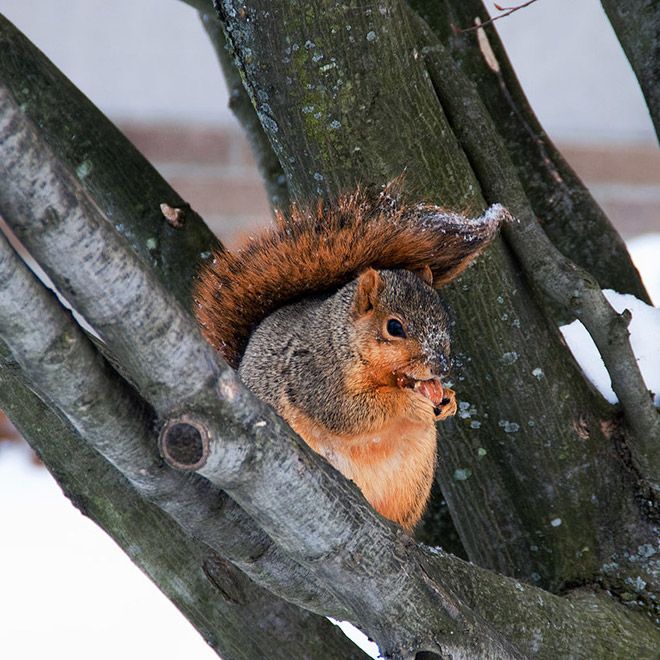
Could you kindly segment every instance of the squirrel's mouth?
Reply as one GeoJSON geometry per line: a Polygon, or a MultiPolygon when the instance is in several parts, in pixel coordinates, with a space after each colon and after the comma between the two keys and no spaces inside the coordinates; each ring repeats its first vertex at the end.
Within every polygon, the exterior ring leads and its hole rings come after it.
{"type": "Polygon", "coordinates": [[[439,377],[433,377],[426,379],[416,379],[406,374],[399,373],[396,378],[397,385],[402,389],[406,388],[411,389],[425,397],[433,403],[435,415],[438,415],[443,405],[449,404],[449,399],[444,396],[444,389],[439,377]]]}

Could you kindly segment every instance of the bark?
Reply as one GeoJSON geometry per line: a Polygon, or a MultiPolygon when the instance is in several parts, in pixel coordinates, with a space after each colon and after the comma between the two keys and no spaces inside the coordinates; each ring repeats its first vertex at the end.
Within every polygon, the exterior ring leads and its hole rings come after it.
{"type": "MultiPolygon", "coordinates": [[[[477,563],[554,589],[602,574],[602,565],[635,537],[635,547],[650,540],[650,531],[634,499],[636,479],[621,462],[614,441],[603,434],[613,418],[608,406],[588,386],[501,243],[489,251],[457,284],[444,290],[456,316],[454,342],[457,361],[456,387],[462,400],[462,417],[440,430],[439,480],[469,557],[477,563]],[[584,425],[588,430],[584,441],[579,434],[584,425]]],[[[420,45],[402,7],[397,2],[381,3],[378,11],[360,1],[340,6],[328,3],[304,13],[286,3],[222,3],[220,11],[247,88],[289,180],[294,198],[331,197],[356,183],[379,186],[405,170],[407,188],[415,194],[454,208],[483,209],[481,186],[445,117],[424,65],[420,45]]]]}
{"type": "Polygon", "coordinates": [[[615,0],[601,0],[602,5],[637,78],[644,96],[657,134],[660,138],[660,86],[658,86],[660,49],[660,5],[653,0],[634,0],[623,3],[615,0]]]}
{"type": "MultiPolygon", "coordinates": [[[[296,437],[277,415],[243,387],[235,374],[204,344],[191,319],[164,282],[108,222],[109,209],[94,203],[96,193],[84,187],[35,123],[0,74],[0,211],[54,281],[97,331],[137,388],[138,394],[108,366],[51,296],[23,269],[5,243],[0,244],[0,336],[5,357],[0,379],[10,364],[77,432],[148,506],[154,506],[191,543],[217,552],[212,580],[230,600],[243,579],[226,560],[271,592],[316,613],[347,617],[367,631],[390,657],[413,657],[653,657],[659,632],[640,610],[654,585],[652,531],[635,498],[637,475],[623,465],[612,438],[601,430],[616,427],[616,415],[585,383],[502,241],[446,293],[456,311],[459,367],[456,376],[463,398],[461,421],[441,436],[440,477],[471,559],[554,589],[602,581],[625,600],[628,581],[635,583],[632,609],[591,586],[562,597],[419,545],[374,512],[355,488],[296,437]],[[166,471],[154,454],[152,411],[160,418],[163,455],[176,466],[197,471],[210,481],[166,471]],[[531,372],[543,366],[541,380],[531,372]]],[[[489,154],[471,150],[443,95],[444,81],[430,76],[417,33],[403,4],[382,1],[377,8],[357,0],[341,6],[327,0],[312,10],[266,0],[240,4],[226,0],[220,12],[238,64],[261,123],[283,167],[294,199],[334,195],[359,181],[377,187],[407,167],[408,194],[479,212],[494,189],[489,154]]],[[[324,621],[260,591],[275,632],[274,658],[289,652],[306,622],[313,657],[354,657],[337,637],[321,650],[332,629],[324,621]]],[[[30,415],[38,406],[13,380],[16,397],[0,394],[19,415],[24,400],[30,415]]],[[[509,170],[504,170],[524,211],[525,200],[509,170]]],[[[525,246],[513,229],[511,239],[523,263],[525,246]]],[[[60,464],[74,491],[79,476],[60,464]]],[[[629,430],[620,425],[621,443],[630,442],[629,430]]],[[[233,636],[227,633],[227,654],[235,649],[233,636]]],[[[232,618],[241,635],[252,634],[232,618]]]]}
{"type": "Polygon", "coordinates": [[[250,444],[226,433],[204,414],[171,419],[160,436],[168,461],[176,467],[193,469],[227,490],[285,551],[335,588],[361,625],[377,641],[387,657],[414,657],[413,653],[434,652],[454,658],[547,657],[646,657],[655,652],[658,632],[645,617],[632,617],[608,598],[584,592],[569,600],[473,566],[440,550],[416,545],[399,529],[374,514],[354,487],[301,441],[287,443],[281,422],[264,414],[256,417],[251,397],[234,376],[226,376],[222,387],[235,415],[249,423],[260,420],[259,432],[250,444]],[[181,434],[173,432],[181,423],[194,427],[203,443],[181,443],[181,434]]]}
{"type": "Polygon", "coordinates": [[[267,657],[287,660],[298,657],[302,647],[314,658],[366,658],[327,621],[280,601],[275,602],[271,593],[259,587],[244,574],[204,544],[195,540],[157,506],[147,501],[118,470],[91,448],[69,423],[39,399],[6,362],[8,350],[0,344],[0,405],[31,444],[74,505],[103,528],[178,608],[217,653],[227,660],[267,657]]]}
{"type": "Polygon", "coordinates": [[[565,256],[591,273],[602,287],[632,294],[650,304],[650,300],[621,238],[580,180],[556,148],[539,123],[522,90],[494,26],[490,25],[480,32],[457,32],[455,28],[473,28],[477,17],[483,22],[489,18],[481,0],[430,2],[426,0],[409,0],[408,4],[416,10],[446,46],[457,63],[476,88],[506,146],[507,151],[516,168],[529,200],[547,235],[565,256]],[[490,46],[492,56],[488,61],[479,44],[485,39],[490,46]]]}

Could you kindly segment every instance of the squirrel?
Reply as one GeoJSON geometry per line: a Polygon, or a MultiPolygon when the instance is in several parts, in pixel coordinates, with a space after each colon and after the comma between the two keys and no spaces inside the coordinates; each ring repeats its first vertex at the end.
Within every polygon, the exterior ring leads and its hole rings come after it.
{"type": "Polygon", "coordinates": [[[456,414],[456,393],[443,384],[450,367],[449,316],[436,289],[455,279],[493,239],[508,212],[499,205],[491,206],[480,218],[470,219],[430,204],[403,205],[391,184],[375,197],[361,189],[340,196],[334,203],[309,208],[293,205],[287,217],[276,211],[276,223],[234,253],[220,249],[201,270],[194,294],[196,316],[205,337],[238,372],[245,385],[278,412],[306,443],[358,486],[375,510],[410,532],[423,514],[431,490],[436,460],[436,422],[456,414]]]}

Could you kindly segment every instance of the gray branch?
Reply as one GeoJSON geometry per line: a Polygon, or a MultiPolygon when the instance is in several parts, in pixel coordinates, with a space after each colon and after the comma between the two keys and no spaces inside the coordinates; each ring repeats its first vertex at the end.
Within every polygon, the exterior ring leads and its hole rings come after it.
{"type": "MultiPolygon", "coordinates": [[[[226,660],[250,660],[261,657],[289,660],[297,656],[302,646],[316,658],[362,658],[366,657],[327,621],[274,598],[270,593],[260,588],[230,563],[188,534],[157,506],[151,503],[62,418],[42,402],[5,361],[10,355],[0,342],[0,406],[29,441],[75,506],[101,526],[181,611],[214,650],[226,660]]],[[[198,493],[195,499],[203,509],[204,495],[198,493]]]]}
{"type": "MultiPolygon", "coordinates": [[[[31,44],[0,15],[0,43],[16,56],[0,59],[0,77],[3,81],[3,111],[14,112],[20,104],[19,121],[31,131],[38,125],[39,139],[55,168],[50,173],[56,178],[60,171],[76,171],[78,182],[68,190],[61,190],[64,208],[76,206],[72,198],[78,196],[87,210],[103,211],[116,222],[115,227],[150,271],[170,288],[178,300],[188,307],[193,274],[197,271],[201,250],[218,244],[196,214],[186,210],[185,230],[175,230],[164,221],[158,205],[164,200],[175,206],[183,205],[180,199],[147,162],[94,106],[31,44]],[[155,235],[160,249],[155,257],[147,245],[153,242],[155,235]],[[92,158],[93,168],[78,168],[87,155],[92,158]],[[76,140],[68,133],[75,128],[76,140]],[[57,152],[57,159],[52,156],[51,148],[57,152]]],[[[293,575],[280,565],[282,558],[267,538],[232,501],[203,484],[200,490],[179,508],[180,520],[189,528],[197,524],[221,541],[223,554],[245,567],[247,572],[275,573],[274,581],[292,579],[305,587],[291,599],[307,603],[306,593],[310,587],[304,573],[294,567],[293,575]],[[203,522],[205,504],[210,513],[203,522]]],[[[337,629],[270,596],[264,595],[271,617],[284,608],[280,624],[288,626],[292,639],[309,630],[309,640],[316,634],[350,654],[356,652],[337,629]]],[[[122,436],[128,449],[123,465],[131,475],[132,439],[147,438],[151,452],[143,456],[147,462],[155,460],[155,441],[141,423],[151,424],[152,414],[147,412],[147,418],[133,420],[133,434],[122,436]]],[[[185,493],[170,482],[145,482],[144,475],[140,475],[147,492],[185,493]]],[[[0,196],[9,194],[15,174],[12,170],[9,176],[3,175],[0,196]]],[[[114,458],[121,460],[122,452],[114,437],[102,439],[107,449],[117,449],[114,458]]],[[[91,248],[100,248],[102,240],[88,235],[91,248]]],[[[106,432],[112,434],[114,423],[106,416],[106,432]]],[[[100,223],[117,239],[108,219],[100,223]]],[[[140,413],[140,406],[133,402],[126,410],[140,413]]],[[[47,192],[42,198],[48,206],[47,216],[51,219],[47,192]]],[[[94,415],[89,413],[86,420],[94,424],[94,415]]],[[[51,382],[52,392],[58,392],[60,388],[51,382]]],[[[40,173],[47,177],[48,164],[40,173]]],[[[109,352],[107,345],[102,345],[104,352],[109,352]]],[[[97,365],[103,364],[97,355],[97,365]]],[[[54,360],[62,362],[59,354],[54,360]]]]}
{"type": "Polygon", "coordinates": [[[424,18],[460,67],[473,83],[505,143],[507,150],[537,216],[543,219],[543,227],[549,237],[562,253],[596,277],[602,288],[612,288],[623,293],[630,293],[650,304],[650,299],[627,252],[625,244],[583,183],[562,156],[543,129],[528,102],[493,24],[485,28],[494,59],[487,62],[481,51],[476,31],[456,33],[453,28],[474,26],[476,18],[486,22],[488,15],[482,0],[464,0],[457,2],[450,0],[406,0],[424,18]]]}
{"type": "Polygon", "coordinates": [[[633,642],[642,657],[649,652],[647,644],[655,644],[653,626],[640,620],[631,631],[628,617],[605,599],[589,596],[581,602],[572,602],[476,567],[446,553],[413,544],[406,535],[373,512],[356,489],[277,421],[256,415],[249,394],[235,377],[228,374],[221,388],[243,425],[258,429],[249,443],[216,427],[213,420],[201,415],[170,419],[160,438],[168,461],[178,469],[193,469],[228,491],[288,553],[329,584],[355,613],[360,626],[376,639],[382,651],[395,657],[412,657],[401,650],[432,651],[454,658],[539,656],[544,657],[625,657],[633,642]],[[625,633],[625,648],[609,637],[610,625],[625,633]],[[181,424],[190,427],[184,435],[180,430],[181,424]],[[539,646],[537,634],[544,639],[539,646]]]}
{"type": "MultiPolygon", "coordinates": [[[[208,397],[222,371],[212,348],[202,338],[194,321],[158,283],[107,222],[103,221],[82,195],[74,196],[77,184],[58,164],[8,97],[0,91],[0,134],[12,136],[2,142],[0,172],[5,165],[15,176],[3,176],[10,185],[0,187],[0,210],[59,288],[96,329],[140,389],[142,395],[161,413],[192,405],[214,405],[208,397]],[[54,226],[48,222],[55,217],[59,220],[54,226]]],[[[267,540],[256,535],[249,520],[229,500],[215,517],[217,494],[206,497],[206,513],[192,494],[182,499],[187,508],[180,507],[180,496],[193,486],[160,471],[148,420],[122,385],[102,365],[89,342],[22,271],[12,258],[7,244],[3,320],[6,339],[31,380],[45,395],[57,397],[56,404],[93,445],[183,524],[195,524],[194,532],[263,583],[273,576],[273,589],[286,592],[288,598],[307,605],[327,599],[324,589],[319,596],[305,572],[270,548],[267,540]],[[63,344],[67,351],[53,356],[49,348],[63,344]],[[63,365],[67,370],[66,387],[60,387],[63,365]],[[22,307],[25,300],[31,300],[34,307],[22,307]],[[44,328],[38,321],[42,318],[48,322],[44,328]],[[207,519],[220,517],[211,525],[207,519]]]]}

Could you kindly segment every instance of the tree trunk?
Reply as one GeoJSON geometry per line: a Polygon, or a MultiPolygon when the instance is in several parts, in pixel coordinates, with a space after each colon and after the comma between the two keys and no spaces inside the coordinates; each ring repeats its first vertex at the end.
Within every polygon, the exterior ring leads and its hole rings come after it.
{"type": "MultiPolygon", "coordinates": [[[[201,221],[52,66],[4,21],[0,22],[0,43],[17,57],[0,59],[0,213],[58,287],[99,333],[116,371],[24,269],[6,243],[0,244],[1,405],[36,447],[72,497],[125,547],[141,547],[140,564],[224,657],[360,657],[319,614],[349,619],[370,634],[390,657],[654,657],[660,638],[650,619],[658,584],[653,528],[658,472],[657,415],[643,395],[622,322],[605,304],[594,279],[565,257],[588,269],[613,256],[626,290],[645,295],[618,236],[533,120],[492,28],[486,30],[500,64],[499,73],[485,67],[475,36],[447,39],[449,21],[468,25],[481,3],[442,2],[434,12],[423,2],[319,2],[313,8],[286,1],[217,2],[220,21],[203,11],[207,30],[217,44],[223,27],[236,69],[225,63],[228,76],[240,75],[255,112],[242,100],[241,113],[259,152],[274,204],[334,197],[359,183],[375,189],[405,172],[405,195],[476,214],[488,203],[504,202],[519,220],[458,282],[443,291],[454,312],[455,387],[461,400],[459,419],[440,428],[438,480],[470,563],[420,545],[373,513],[356,489],[301,443],[278,417],[246,391],[229,368],[209,351],[187,313],[193,272],[215,242],[201,221]],[[586,383],[551,319],[574,315],[591,324],[624,405],[611,407],[586,383]],[[206,477],[189,478],[161,466],[155,453],[154,418],[168,462],[206,477]],[[162,201],[185,212],[184,229],[169,226],[159,215],[162,201]],[[42,417],[57,430],[58,443],[47,443],[42,417]],[[505,126],[499,119],[513,107],[518,111],[505,126]],[[80,447],[76,462],[62,459],[80,447]],[[547,198],[566,202],[550,209],[547,198]]],[[[604,285],[609,273],[599,270],[593,276],[604,285]]]]}

